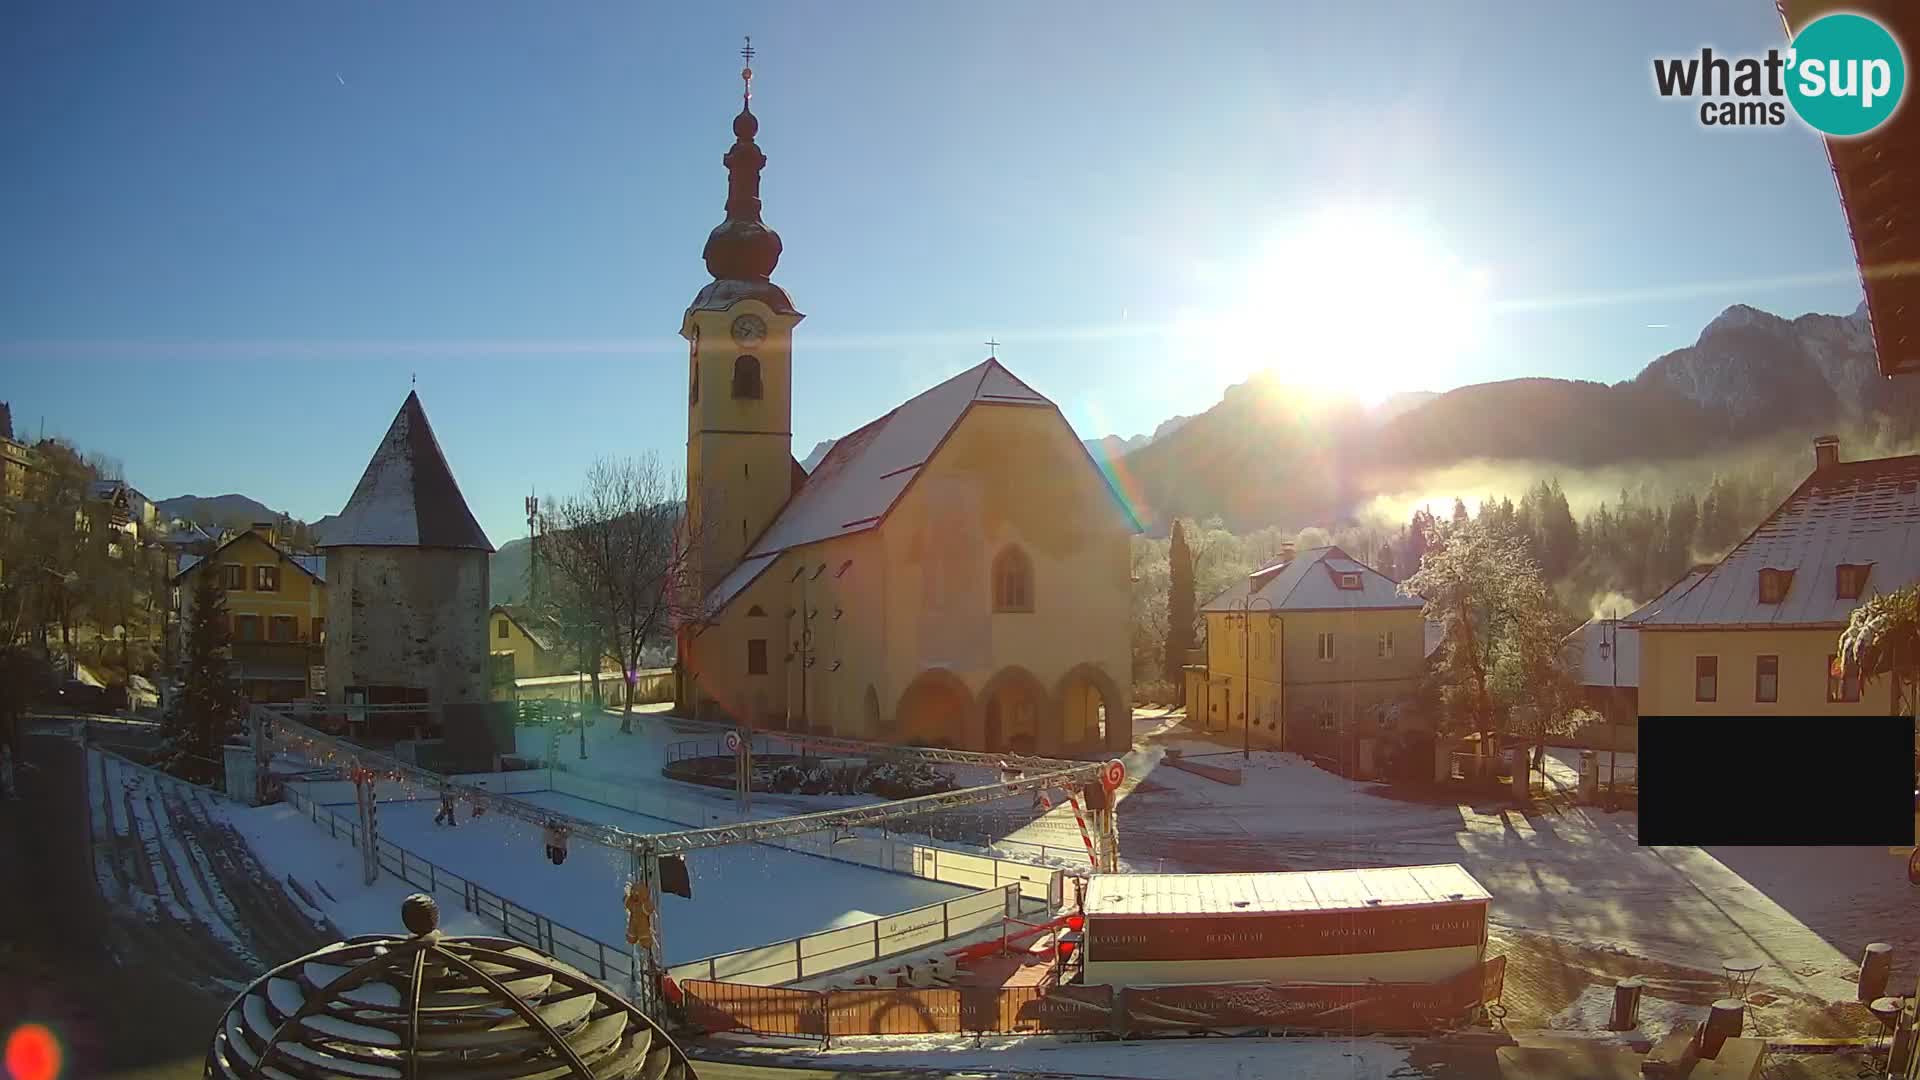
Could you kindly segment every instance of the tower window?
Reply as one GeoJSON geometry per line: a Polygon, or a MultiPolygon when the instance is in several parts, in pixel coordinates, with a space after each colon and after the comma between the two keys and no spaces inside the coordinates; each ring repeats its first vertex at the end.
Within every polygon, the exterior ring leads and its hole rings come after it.
{"type": "Polygon", "coordinates": [[[505,640],[509,638],[509,623],[507,619],[504,618],[497,620],[496,633],[497,638],[501,640],[505,640]]]}
{"type": "Polygon", "coordinates": [[[748,675],[762,675],[767,674],[767,639],[749,639],[747,643],[748,649],[747,657],[748,675]]]}
{"type": "Polygon", "coordinates": [[[700,372],[697,358],[690,361],[690,383],[689,402],[690,406],[698,403],[700,390],[700,372]]]}
{"type": "Polygon", "coordinates": [[[732,383],[732,396],[737,399],[759,399],[763,397],[760,363],[756,356],[743,355],[736,358],[732,383]]]}
{"type": "Polygon", "coordinates": [[[993,564],[993,609],[998,612],[1031,612],[1034,608],[1032,569],[1031,561],[1019,547],[1009,546],[996,557],[993,564]]]}

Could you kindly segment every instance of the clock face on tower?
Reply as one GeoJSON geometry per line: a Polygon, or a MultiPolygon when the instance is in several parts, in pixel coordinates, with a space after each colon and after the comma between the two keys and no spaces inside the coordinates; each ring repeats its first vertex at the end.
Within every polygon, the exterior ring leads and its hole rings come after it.
{"type": "Polygon", "coordinates": [[[767,329],[763,320],[757,316],[749,314],[740,316],[734,320],[731,326],[731,333],[735,342],[743,346],[754,346],[765,340],[767,329]]]}

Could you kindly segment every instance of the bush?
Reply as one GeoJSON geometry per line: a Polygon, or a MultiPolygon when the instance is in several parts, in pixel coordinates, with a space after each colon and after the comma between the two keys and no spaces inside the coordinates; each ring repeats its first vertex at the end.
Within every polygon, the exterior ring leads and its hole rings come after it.
{"type": "Polygon", "coordinates": [[[1162,680],[1134,682],[1132,689],[1133,704],[1137,707],[1153,706],[1176,707],[1183,704],[1183,691],[1173,683],[1162,680]]]}

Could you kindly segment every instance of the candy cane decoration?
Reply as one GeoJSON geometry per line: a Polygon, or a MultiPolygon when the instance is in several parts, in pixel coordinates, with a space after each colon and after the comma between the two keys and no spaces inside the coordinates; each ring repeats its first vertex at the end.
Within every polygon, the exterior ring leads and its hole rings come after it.
{"type": "Polygon", "coordinates": [[[1077,823],[1088,854],[1092,869],[1097,872],[1101,868],[1094,847],[1085,819],[1078,794],[1069,789],[1068,796],[1077,823]]]}

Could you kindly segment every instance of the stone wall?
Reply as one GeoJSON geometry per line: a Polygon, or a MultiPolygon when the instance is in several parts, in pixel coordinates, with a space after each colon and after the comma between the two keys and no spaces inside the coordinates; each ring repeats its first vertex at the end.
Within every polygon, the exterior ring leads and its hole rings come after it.
{"type": "Polygon", "coordinates": [[[488,554],[484,551],[401,547],[343,547],[328,550],[328,637],[326,655],[329,700],[342,701],[348,686],[385,685],[424,687],[435,704],[488,701],[488,643],[486,635],[489,610],[488,554]]]}

